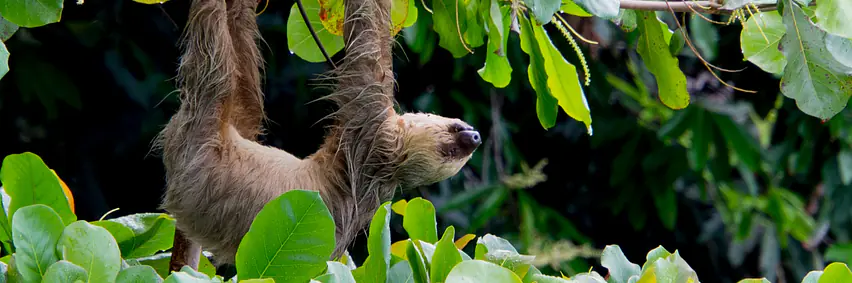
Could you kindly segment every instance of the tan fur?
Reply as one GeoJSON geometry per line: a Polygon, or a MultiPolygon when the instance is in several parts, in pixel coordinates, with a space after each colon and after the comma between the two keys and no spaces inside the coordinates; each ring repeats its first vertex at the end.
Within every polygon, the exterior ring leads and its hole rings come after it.
{"type": "Polygon", "coordinates": [[[393,109],[393,74],[391,69],[390,0],[346,0],[345,32],[346,56],[341,66],[326,77],[334,91],[327,98],[339,107],[330,117],[333,121],[324,143],[314,155],[301,159],[281,150],[256,143],[264,118],[260,84],[262,59],[256,43],[259,38],[255,18],[257,0],[192,0],[178,75],[182,105],[159,136],[157,144],[162,150],[167,176],[167,188],[162,207],[177,219],[177,229],[212,253],[217,263],[232,263],[239,243],[259,210],[269,201],[290,190],[302,189],[319,191],[335,219],[337,245],[333,256],[339,256],[352,241],[358,231],[365,228],[380,203],[391,199],[396,188],[427,185],[455,175],[466,162],[477,145],[464,147],[460,141],[462,131],[474,132],[462,121],[429,114],[397,114],[393,109]]]}

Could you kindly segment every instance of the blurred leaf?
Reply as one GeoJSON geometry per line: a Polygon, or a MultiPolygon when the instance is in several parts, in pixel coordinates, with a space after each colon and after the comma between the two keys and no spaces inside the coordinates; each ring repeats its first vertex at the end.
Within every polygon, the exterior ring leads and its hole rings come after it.
{"type": "Polygon", "coordinates": [[[806,114],[822,119],[827,119],[832,117],[843,109],[852,95],[852,75],[846,74],[851,70],[834,59],[830,53],[824,51],[826,33],[813,25],[798,5],[785,5],[783,20],[787,29],[786,35],[782,37],[781,49],[788,61],[781,82],[781,90],[784,95],[795,100],[798,108],[806,114]]]}
{"type": "Polygon", "coordinates": [[[9,21],[19,26],[29,28],[42,26],[53,23],[59,22],[63,9],[63,0],[0,0],[0,14],[9,21]]]}
{"type": "Polygon", "coordinates": [[[52,63],[45,60],[31,52],[24,52],[16,55],[19,61],[27,64],[16,64],[15,80],[22,95],[30,97],[37,97],[47,112],[48,118],[52,119],[56,117],[58,109],[56,104],[57,100],[62,102],[76,109],[82,108],[79,91],[74,81],[69,76],[69,74],[59,69],[52,63]],[[51,82],[49,84],[43,83],[47,81],[51,82]]]}
{"type": "Polygon", "coordinates": [[[828,265],[824,270],[822,274],[819,279],[819,283],[847,282],[852,282],[852,272],[845,263],[835,262],[828,265]]]}
{"type": "Polygon", "coordinates": [[[278,281],[296,281],[307,280],[321,274],[335,246],[334,229],[334,222],[328,209],[324,204],[318,192],[312,191],[294,190],[283,194],[267,203],[255,217],[249,229],[241,241],[236,254],[237,276],[241,279],[272,278],[278,281]],[[293,237],[291,236],[311,233],[312,237],[293,237]],[[287,254],[277,253],[281,250],[289,250],[287,254]],[[298,264],[298,269],[290,268],[298,264]]]}
{"type": "MultiPolygon", "coordinates": [[[[75,264],[65,260],[56,262],[46,268],[43,279],[41,276],[28,282],[76,282],[77,280],[81,280],[89,282],[86,270],[75,264]]],[[[117,282],[123,282],[122,280],[117,282]]],[[[153,282],[152,280],[147,282],[153,282]]]]}
{"type": "Polygon", "coordinates": [[[637,11],[625,9],[620,9],[617,18],[616,22],[624,32],[631,32],[638,27],[639,20],[639,16],[637,11]]]}
{"type": "MultiPolygon", "coordinates": [[[[511,21],[511,9],[507,5],[501,8],[496,0],[490,0],[490,5],[482,5],[488,7],[486,24],[488,28],[488,39],[487,52],[485,64],[478,72],[482,79],[493,84],[496,88],[504,88],[510,83],[512,68],[506,55],[506,47],[509,36],[511,21]]],[[[547,2],[553,0],[543,0],[547,2]]]]}
{"type": "Polygon", "coordinates": [[[20,208],[34,204],[44,204],[53,209],[62,219],[65,224],[69,224],[77,219],[75,214],[71,212],[70,206],[61,187],[56,175],[51,171],[39,156],[29,152],[18,154],[12,154],[5,157],[0,168],[0,180],[3,184],[5,190],[11,198],[8,214],[9,220],[13,219],[16,211],[20,208]]]}
{"type": "Polygon", "coordinates": [[[683,135],[683,134],[690,126],[694,126],[696,124],[693,120],[696,112],[700,112],[701,109],[697,107],[689,107],[679,111],[674,111],[673,116],[663,123],[657,133],[657,136],[661,138],[672,139],[676,139],[683,135]]]}
{"type": "MultiPolygon", "coordinates": [[[[690,18],[689,31],[691,35],[691,40],[701,53],[703,58],[708,61],[711,61],[715,59],[718,53],[719,37],[716,27],[711,23],[697,15],[692,15],[690,18]]],[[[704,16],[708,16],[706,13],[704,16]]]]}
{"type": "Polygon", "coordinates": [[[390,244],[390,230],[389,226],[390,218],[390,202],[384,202],[377,210],[374,215],[370,224],[367,242],[369,256],[365,261],[363,265],[365,269],[365,275],[369,282],[385,282],[390,265],[390,244]]]}
{"type": "Polygon", "coordinates": [[[629,261],[623,253],[618,245],[607,245],[604,249],[601,258],[601,265],[609,270],[610,278],[612,283],[627,283],[629,278],[635,275],[639,275],[641,271],[640,266],[629,261]]]}
{"type": "Polygon", "coordinates": [[[456,264],[462,262],[461,256],[453,243],[454,235],[454,230],[453,226],[449,226],[444,232],[440,241],[436,244],[435,251],[433,255],[431,263],[430,278],[431,282],[444,282],[450,272],[456,264]]]}
{"type": "Polygon", "coordinates": [[[773,0],[726,0],[722,2],[724,3],[721,8],[726,9],[731,9],[731,10],[740,8],[746,5],[747,4],[753,4],[757,5],[764,4],[773,4],[781,1],[773,0]]]}
{"type": "Polygon", "coordinates": [[[107,230],[101,227],[89,224],[85,221],[81,220],[72,223],[65,227],[56,247],[56,253],[61,255],[61,258],[70,262],[78,265],[87,271],[89,282],[113,282],[120,270],[121,266],[121,255],[117,244],[114,239],[107,230]]]}
{"type": "MultiPolygon", "coordinates": [[[[297,4],[293,3],[287,21],[287,41],[289,51],[295,54],[306,61],[315,63],[320,62],[325,62],[325,58],[319,49],[300,13],[297,4]]],[[[329,56],[332,56],[344,48],[343,36],[333,34],[323,26],[319,16],[320,6],[319,2],[311,0],[312,1],[303,1],[303,6],[308,17],[309,22],[329,56]]]]}
{"type": "Polygon", "coordinates": [[[536,111],[539,121],[544,129],[548,129],[555,126],[558,109],[558,101],[550,92],[548,84],[548,75],[545,70],[545,61],[531,23],[527,18],[522,16],[518,18],[520,25],[520,38],[522,50],[529,56],[529,64],[527,72],[530,83],[537,96],[536,105],[536,111]]]}
{"type": "Polygon", "coordinates": [[[697,274],[679,254],[679,253],[676,249],[675,252],[666,258],[656,260],[654,263],[654,272],[656,276],[657,282],[698,282],[697,274]]]}
{"type": "Polygon", "coordinates": [[[532,25],[535,35],[536,41],[544,61],[544,67],[547,77],[547,86],[551,95],[557,99],[559,106],[572,118],[585,124],[589,135],[592,135],[592,120],[588,103],[580,83],[577,71],[574,65],[568,63],[559,51],[553,44],[543,26],[536,25],[532,25]]]}
{"type": "MultiPolygon", "coordinates": [[[[436,34],[432,31],[432,17],[421,17],[412,25],[403,29],[403,38],[408,46],[416,53],[420,54],[420,65],[424,64],[429,61],[435,48],[436,44],[434,43],[436,34]]],[[[419,12],[422,8],[419,1],[415,1],[415,7],[419,12]]]]}
{"type": "Polygon", "coordinates": [[[852,29],[849,28],[852,26],[852,20],[849,16],[852,12],[852,2],[841,0],[821,0],[815,10],[816,21],[821,29],[837,36],[848,38],[852,38],[852,29]]]}
{"type": "Polygon", "coordinates": [[[13,216],[12,225],[12,234],[14,243],[16,247],[16,263],[22,279],[28,282],[38,282],[45,274],[46,270],[58,260],[55,248],[65,226],[58,214],[49,207],[40,203],[23,207],[13,216]]]}
{"type": "Polygon", "coordinates": [[[639,23],[638,27],[641,34],[637,49],[649,71],[653,74],[656,79],[658,87],[658,94],[663,104],[672,109],[680,109],[684,108],[689,104],[690,98],[687,92],[685,76],[678,66],[678,59],[670,54],[666,37],[671,37],[671,31],[664,27],[664,23],[659,20],[653,12],[644,11],[637,12],[639,23]]]}
{"type": "Polygon", "coordinates": [[[453,283],[476,282],[483,278],[488,278],[490,283],[522,283],[521,279],[514,273],[510,270],[489,262],[477,260],[472,260],[468,261],[464,261],[456,265],[450,272],[445,283],[453,283]]]}
{"type": "Polygon", "coordinates": [[[431,202],[422,198],[418,197],[408,202],[405,211],[405,216],[403,220],[403,226],[411,239],[414,240],[421,240],[430,243],[434,243],[438,241],[437,230],[437,225],[435,213],[435,209],[431,202]]]}
{"type": "Polygon", "coordinates": [[[658,184],[654,186],[659,188],[652,194],[657,213],[661,222],[666,229],[673,230],[675,226],[677,217],[677,201],[674,189],[671,185],[664,185],[658,184]]]}
{"type": "Polygon", "coordinates": [[[484,10],[488,8],[487,2],[481,1],[459,1],[460,9],[465,9],[464,14],[466,18],[464,18],[465,28],[462,32],[462,37],[470,49],[473,49],[478,47],[485,43],[484,38],[486,35],[485,23],[483,23],[483,17],[487,14],[484,10]]]}
{"type": "Polygon", "coordinates": [[[669,51],[672,56],[675,57],[681,52],[683,47],[684,47],[685,41],[685,40],[682,33],[680,28],[677,28],[673,33],[671,41],[669,43],[669,51]]]}
{"type": "Polygon", "coordinates": [[[525,2],[526,6],[532,11],[531,15],[532,15],[538,25],[543,25],[549,23],[554,14],[560,9],[562,5],[561,0],[530,0],[525,2]]]}
{"type": "Polygon", "coordinates": [[[617,17],[619,13],[620,0],[575,0],[574,2],[585,10],[594,15],[605,19],[609,19],[617,17]]]}
{"type": "Polygon", "coordinates": [[[832,56],[836,60],[842,64],[847,67],[852,67],[852,39],[848,38],[841,37],[830,34],[825,35],[825,44],[827,49],[832,56]]]}
{"type": "Polygon", "coordinates": [[[697,172],[701,172],[705,167],[708,160],[708,156],[710,141],[712,138],[712,124],[711,117],[708,117],[708,113],[702,109],[698,109],[696,113],[694,122],[692,126],[692,142],[688,152],[688,157],[692,168],[697,172]]]}
{"type": "Polygon", "coordinates": [[[825,260],[829,261],[852,262],[852,244],[831,244],[827,249],[825,253],[825,260]]]}
{"type": "MultiPolygon", "coordinates": [[[[7,20],[1,16],[0,17],[0,42],[5,42],[15,34],[19,28],[18,25],[15,24],[7,20]]],[[[2,73],[0,73],[0,77],[2,77],[2,73]]]]}
{"type": "Polygon", "coordinates": [[[499,209],[502,205],[509,194],[509,190],[501,187],[490,194],[488,196],[476,210],[473,215],[469,229],[474,231],[489,221],[494,215],[498,213],[499,209]]]}
{"type": "Polygon", "coordinates": [[[760,156],[759,147],[753,137],[748,134],[742,127],[737,124],[729,117],[718,114],[709,114],[714,118],[715,123],[720,131],[726,142],[733,150],[737,155],[738,159],[752,171],[760,171],[760,156]]]}
{"type": "Polygon", "coordinates": [[[433,7],[432,21],[433,19],[433,28],[439,37],[439,46],[449,51],[454,58],[461,58],[470,52],[466,49],[466,45],[462,40],[462,36],[461,31],[465,31],[467,27],[465,20],[460,22],[455,19],[467,19],[467,15],[466,10],[462,7],[455,6],[463,3],[457,0],[437,0],[432,2],[433,7]]]}

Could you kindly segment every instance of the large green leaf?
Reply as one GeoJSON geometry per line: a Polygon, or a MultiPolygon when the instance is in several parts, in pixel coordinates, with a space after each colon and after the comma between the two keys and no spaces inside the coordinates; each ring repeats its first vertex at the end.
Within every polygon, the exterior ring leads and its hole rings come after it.
{"type": "Polygon", "coordinates": [[[440,241],[436,244],[435,251],[432,257],[430,275],[430,279],[432,283],[440,282],[444,282],[450,272],[456,264],[462,262],[462,258],[453,242],[455,233],[454,226],[449,226],[444,232],[440,241]]]}
{"type": "Polygon", "coordinates": [[[647,11],[637,12],[638,26],[641,35],[638,40],[638,45],[637,49],[649,71],[653,74],[656,79],[659,97],[663,104],[673,109],[680,109],[684,108],[689,104],[690,100],[689,94],[686,87],[686,79],[678,64],[678,59],[670,54],[666,37],[670,38],[672,33],[666,28],[665,24],[658,19],[655,13],[647,11]]]}
{"type": "Polygon", "coordinates": [[[132,266],[124,269],[119,272],[116,279],[116,283],[147,283],[151,282],[154,283],[163,282],[163,279],[159,276],[154,268],[150,266],[146,265],[140,265],[138,266],[132,266]]]}
{"type": "Polygon", "coordinates": [[[16,247],[16,261],[22,279],[28,282],[41,280],[48,268],[58,260],[55,248],[65,226],[58,214],[49,207],[41,204],[22,207],[13,217],[12,226],[12,234],[14,243],[16,247]]]}
{"type": "Polygon", "coordinates": [[[22,27],[29,27],[29,28],[42,26],[60,21],[62,11],[63,11],[63,0],[0,0],[0,13],[5,18],[15,24],[22,27]]]}
{"type": "Polygon", "coordinates": [[[101,227],[93,225],[81,220],[72,223],[65,228],[56,247],[57,252],[61,255],[61,258],[78,265],[86,270],[90,282],[113,282],[115,279],[121,267],[121,258],[120,251],[117,244],[111,234],[105,229],[101,227]]]}
{"type": "Polygon", "coordinates": [[[421,254],[414,242],[409,239],[406,249],[406,257],[412,271],[414,282],[419,283],[426,283],[430,282],[428,275],[429,271],[426,266],[423,258],[421,254]]]}
{"type": "Polygon", "coordinates": [[[812,24],[799,5],[784,5],[783,20],[786,27],[786,33],[783,37],[781,43],[782,51],[789,62],[784,69],[784,74],[781,80],[781,90],[784,95],[795,100],[798,108],[807,114],[822,119],[829,119],[844,109],[852,93],[852,77],[849,73],[850,69],[834,59],[831,53],[825,51],[825,38],[827,34],[812,24]]]}
{"type": "Polygon", "coordinates": [[[844,0],[820,0],[817,5],[814,14],[820,28],[828,33],[847,38],[852,38],[852,16],[852,1],[844,0]]]}
{"type": "Polygon", "coordinates": [[[486,42],[484,40],[486,33],[484,19],[485,12],[479,11],[488,7],[487,2],[483,1],[461,0],[459,1],[460,9],[464,9],[464,19],[460,18],[465,24],[465,29],[462,30],[463,34],[463,39],[467,44],[469,49],[473,49],[482,45],[486,42]]]}
{"type": "Polygon", "coordinates": [[[611,19],[617,17],[619,13],[620,0],[575,0],[574,2],[584,9],[586,11],[596,16],[606,19],[611,19]]]}
{"type": "Polygon", "coordinates": [[[578,76],[576,68],[566,60],[554,45],[550,39],[543,26],[533,25],[532,28],[534,31],[539,50],[544,60],[544,66],[547,76],[547,84],[552,96],[556,98],[560,107],[571,117],[576,120],[584,123],[589,134],[592,135],[592,120],[589,107],[578,76]]]}
{"type": "Polygon", "coordinates": [[[781,74],[788,61],[777,47],[786,31],[781,16],[772,10],[771,12],[761,12],[748,19],[744,25],[740,37],[741,48],[743,53],[744,58],[756,65],[764,71],[777,74],[781,74]]]}
{"type": "Polygon", "coordinates": [[[114,237],[119,245],[123,258],[133,258],[149,256],[172,247],[175,228],[175,219],[166,214],[160,213],[139,213],[108,220],[92,222],[92,224],[106,228],[114,237]]]}
{"type": "Polygon", "coordinates": [[[743,279],[737,282],[738,283],[771,283],[770,281],[765,278],[760,278],[758,279],[743,279]]]}
{"type": "Polygon", "coordinates": [[[369,280],[368,282],[385,282],[390,265],[390,245],[391,245],[389,224],[391,215],[390,202],[385,202],[379,208],[374,215],[370,224],[368,237],[367,241],[368,257],[363,265],[365,272],[365,278],[369,280]]]}
{"type": "Polygon", "coordinates": [[[847,282],[852,282],[852,272],[845,263],[835,262],[828,265],[824,270],[822,274],[819,278],[819,283],[824,283],[847,282]]]}
{"type": "Polygon", "coordinates": [[[71,262],[64,260],[56,262],[47,268],[46,272],[43,278],[39,277],[33,281],[27,281],[30,282],[47,282],[77,282],[77,280],[88,282],[92,282],[88,280],[88,275],[85,269],[71,262]]]}
{"type": "MultiPolygon", "coordinates": [[[[7,20],[1,16],[0,17],[0,42],[5,42],[15,34],[19,28],[19,26],[7,20]]],[[[0,74],[0,77],[2,77],[2,74],[0,74]]]]}
{"type": "Polygon", "coordinates": [[[545,69],[545,62],[540,50],[538,42],[529,20],[522,16],[518,18],[520,25],[520,42],[522,49],[530,58],[527,72],[530,83],[537,96],[536,107],[537,116],[543,128],[548,129],[555,126],[558,109],[558,102],[555,97],[551,94],[547,84],[548,78],[545,69]]]}
{"type": "Polygon", "coordinates": [[[458,264],[452,269],[447,277],[446,283],[456,283],[481,282],[483,278],[488,278],[488,283],[522,283],[521,279],[512,271],[490,262],[478,260],[468,260],[458,264]]]}
{"type": "Polygon", "coordinates": [[[415,240],[420,240],[431,243],[434,243],[438,241],[437,230],[437,224],[435,216],[435,209],[432,203],[422,198],[418,197],[413,199],[407,204],[403,221],[403,226],[408,234],[410,239],[415,240]]]}
{"type": "Polygon", "coordinates": [[[246,234],[241,241],[236,254],[236,264],[238,279],[271,278],[280,282],[306,281],[322,273],[326,266],[326,262],[330,257],[335,245],[333,218],[317,192],[313,191],[294,190],[283,194],[267,203],[255,218],[246,234]]]}
{"type": "Polygon", "coordinates": [[[488,28],[488,41],[486,59],[484,66],[478,70],[478,74],[487,82],[491,83],[498,88],[504,88],[510,83],[512,68],[507,57],[506,48],[510,30],[511,22],[511,8],[507,6],[500,7],[497,0],[490,0],[488,5],[482,5],[488,7],[486,24],[488,28]]]}
{"type": "Polygon", "coordinates": [[[439,35],[439,46],[449,51],[454,58],[460,58],[469,53],[465,47],[466,46],[463,41],[461,32],[466,31],[466,21],[458,21],[455,19],[467,19],[466,10],[463,6],[464,2],[461,0],[437,0],[432,2],[433,8],[433,13],[432,18],[434,31],[439,35]]]}
{"type": "MultiPolygon", "coordinates": [[[[326,60],[317,45],[306,25],[298,9],[298,5],[294,3],[290,10],[287,22],[287,40],[289,50],[304,60],[311,62],[322,62],[326,60]]],[[[332,34],[325,28],[320,20],[319,15],[320,6],[316,0],[305,0],[303,5],[309,21],[329,56],[332,56],[344,48],[344,44],[342,36],[332,34]]]]}
{"type": "Polygon", "coordinates": [[[629,261],[617,245],[609,245],[604,248],[601,257],[601,265],[609,270],[611,282],[618,283],[627,283],[629,278],[635,275],[639,275],[641,271],[640,266],[629,261]]]}
{"type": "Polygon", "coordinates": [[[0,169],[0,181],[11,198],[8,218],[12,219],[16,211],[23,207],[34,204],[43,204],[52,208],[62,219],[64,223],[68,224],[76,220],[76,215],[71,211],[70,206],[57,178],[49,169],[39,156],[29,152],[14,154],[6,156],[0,169]]]}
{"type": "Polygon", "coordinates": [[[560,9],[562,5],[561,0],[529,0],[524,2],[529,9],[533,12],[531,14],[535,20],[536,24],[543,25],[549,23],[554,14],[560,9]]]}

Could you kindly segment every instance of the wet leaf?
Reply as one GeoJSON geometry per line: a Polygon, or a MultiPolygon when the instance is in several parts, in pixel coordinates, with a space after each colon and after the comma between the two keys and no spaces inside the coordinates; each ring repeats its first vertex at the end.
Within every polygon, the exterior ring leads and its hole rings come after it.
{"type": "Polygon", "coordinates": [[[28,282],[41,280],[48,268],[58,260],[56,253],[56,246],[65,226],[58,214],[49,207],[41,204],[36,204],[21,208],[13,217],[12,226],[12,235],[16,250],[16,263],[22,279],[28,282]]]}
{"type": "Polygon", "coordinates": [[[490,283],[522,283],[521,279],[514,273],[510,270],[489,262],[478,260],[470,260],[468,261],[464,261],[458,264],[452,269],[447,277],[446,283],[455,283],[478,282],[483,278],[488,278],[490,283]]]}

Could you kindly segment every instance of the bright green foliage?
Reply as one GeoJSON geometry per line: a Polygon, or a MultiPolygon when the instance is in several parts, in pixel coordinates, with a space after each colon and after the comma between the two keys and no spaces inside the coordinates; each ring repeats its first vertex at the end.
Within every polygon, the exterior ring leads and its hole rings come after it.
{"type": "Polygon", "coordinates": [[[573,1],[585,10],[594,15],[602,18],[609,19],[617,17],[619,10],[620,0],[575,0],[573,1]]]}
{"type": "Polygon", "coordinates": [[[824,270],[822,274],[819,278],[819,283],[844,282],[848,282],[852,281],[852,272],[846,264],[838,262],[835,262],[828,265],[824,270]]]}
{"type": "Polygon", "coordinates": [[[833,56],[835,60],[847,67],[852,68],[852,39],[848,38],[841,37],[829,34],[830,35],[826,35],[825,42],[828,52],[833,56]]]}
{"type": "Polygon", "coordinates": [[[92,224],[103,227],[111,233],[118,243],[123,257],[128,258],[135,258],[153,255],[157,252],[164,251],[172,247],[174,235],[175,223],[175,219],[166,214],[154,213],[140,213],[107,220],[91,222],[92,224]]]}
{"type": "Polygon", "coordinates": [[[5,18],[15,24],[22,27],[38,27],[57,22],[60,20],[63,9],[63,0],[0,0],[0,13],[5,18]]]}
{"type": "Polygon", "coordinates": [[[555,13],[561,8],[562,4],[559,0],[528,0],[530,1],[525,1],[526,5],[530,8],[532,12],[531,14],[536,23],[540,25],[546,24],[550,22],[553,15],[555,13]]]}
{"type": "Polygon", "coordinates": [[[52,208],[62,219],[64,223],[69,224],[76,220],[76,215],[72,213],[69,205],[56,176],[38,156],[32,153],[27,152],[5,156],[0,173],[0,180],[12,200],[10,205],[8,218],[12,219],[16,211],[23,207],[34,204],[43,204],[52,208]]]}
{"type": "Polygon", "coordinates": [[[852,93],[852,77],[849,73],[851,69],[837,61],[826,49],[825,42],[826,32],[821,30],[812,24],[798,5],[784,5],[783,20],[787,30],[781,42],[782,50],[788,61],[781,82],[781,92],[786,96],[795,100],[798,106],[803,112],[821,119],[828,119],[840,112],[846,105],[852,93]]]}
{"type": "Polygon", "coordinates": [[[44,276],[49,266],[58,260],[55,250],[55,247],[63,231],[64,225],[62,221],[56,213],[48,206],[38,204],[21,208],[13,217],[12,226],[12,237],[18,249],[16,255],[18,269],[22,278],[27,281],[35,281],[44,276]]]}
{"type": "Polygon", "coordinates": [[[815,10],[815,15],[819,23],[818,24],[821,29],[829,33],[846,38],[852,38],[852,16],[852,2],[845,0],[821,0],[815,10]]]}
{"type": "Polygon", "coordinates": [[[413,199],[407,204],[404,215],[405,215],[403,226],[409,234],[409,237],[413,240],[421,240],[430,243],[435,243],[438,241],[437,228],[437,223],[435,217],[435,209],[431,202],[418,197],[413,199]]]}
{"type": "Polygon", "coordinates": [[[630,262],[623,254],[619,246],[613,245],[608,245],[603,251],[601,258],[601,265],[610,270],[612,280],[616,283],[627,283],[630,277],[640,274],[640,269],[639,265],[630,262]]]}
{"type": "Polygon", "coordinates": [[[391,215],[390,202],[386,202],[381,205],[375,214],[370,225],[367,243],[369,255],[364,264],[365,275],[365,279],[371,282],[384,282],[387,277],[387,273],[390,267],[390,233],[389,224],[391,215]]]}
{"type": "Polygon", "coordinates": [[[662,103],[671,108],[676,109],[680,109],[684,108],[689,104],[690,98],[686,88],[686,80],[685,76],[678,66],[678,59],[671,55],[668,47],[671,36],[671,31],[656,16],[653,12],[644,12],[637,12],[638,16],[638,29],[641,35],[638,41],[638,45],[637,49],[649,71],[654,75],[658,85],[659,96],[662,103]]]}
{"type": "Polygon", "coordinates": [[[528,19],[522,17],[519,19],[521,28],[520,39],[522,49],[530,58],[527,72],[530,84],[537,94],[536,107],[536,112],[539,120],[544,129],[548,129],[554,126],[556,122],[556,116],[558,112],[557,101],[551,93],[547,84],[547,75],[544,68],[545,63],[539,47],[531,24],[528,19]]]}
{"type": "MultiPolygon", "coordinates": [[[[88,275],[85,269],[75,264],[65,260],[56,262],[47,268],[43,278],[41,278],[42,282],[74,282],[77,280],[88,281],[88,275]]],[[[151,283],[155,281],[147,281],[151,283]]],[[[39,280],[37,279],[29,279],[32,280],[39,280]]]]}
{"type": "Polygon", "coordinates": [[[461,262],[455,266],[448,276],[445,282],[450,283],[479,282],[488,277],[488,282],[501,283],[522,283],[521,279],[514,273],[493,263],[475,260],[461,262]]]}
{"type": "Polygon", "coordinates": [[[786,30],[781,17],[777,12],[761,12],[750,18],[746,22],[740,36],[741,47],[744,58],[753,63],[765,71],[776,74],[781,74],[787,62],[787,60],[778,48],[779,43],[786,30]]]}
{"type": "Polygon", "coordinates": [[[439,40],[438,45],[447,50],[456,58],[460,58],[469,53],[466,48],[467,44],[463,40],[462,34],[467,28],[467,21],[460,21],[467,18],[467,13],[462,1],[456,0],[437,0],[432,2],[433,6],[433,29],[438,34],[439,40]]]}
{"type": "Polygon", "coordinates": [[[128,267],[120,271],[116,279],[116,283],[146,283],[150,282],[154,283],[163,282],[163,280],[157,273],[153,267],[146,265],[142,265],[138,266],[134,266],[128,267]]]}
{"type": "Polygon", "coordinates": [[[506,87],[509,83],[511,79],[512,68],[506,55],[507,42],[509,35],[511,23],[511,9],[505,6],[500,7],[497,0],[490,0],[488,5],[482,5],[488,7],[488,17],[486,17],[486,22],[488,29],[488,46],[485,64],[482,68],[478,70],[478,74],[486,81],[492,83],[495,87],[500,88],[506,87]]]}
{"type": "Polygon", "coordinates": [[[282,195],[266,204],[258,214],[241,242],[236,255],[238,279],[269,278],[284,282],[306,280],[322,273],[335,246],[334,231],[334,224],[328,209],[323,203],[319,193],[314,191],[294,191],[282,195]],[[300,235],[314,234],[314,237],[300,237],[300,235]],[[303,251],[298,254],[292,251],[303,251]],[[291,266],[300,266],[297,269],[291,266]]]}
{"type": "Polygon", "coordinates": [[[110,282],[114,281],[121,267],[121,255],[117,244],[115,240],[107,230],[101,227],[89,224],[88,222],[81,220],[66,226],[56,246],[56,252],[60,255],[62,259],[78,265],[83,268],[87,272],[89,280],[93,282],[110,282]]]}
{"type": "MultiPolygon", "coordinates": [[[[309,31],[298,9],[298,5],[294,3],[289,13],[287,25],[287,41],[289,50],[305,60],[311,62],[323,62],[325,59],[309,31]]],[[[324,47],[330,56],[344,48],[343,36],[333,34],[323,26],[318,14],[320,9],[318,1],[313,0],[307,0],[302,2],[310,23],[324,47]]]]}
{"type": "Polygon", "coordinates": [[[450,225],[445,231],[440,241],[436,244],[434,253],[432,257],[431,263],[430,279],[432,283],[440,282],[444,282],[450,272],[456,264],[462,262],[462,258],[453,243],[455,232],[454,228],[450,225]]]}
{"type": "Polygon", "coordinates": [[[761,279],[744,279],[737,282],[739,283],[771,283],[771,282],[764,278],[759,278],[761,279]]]}

